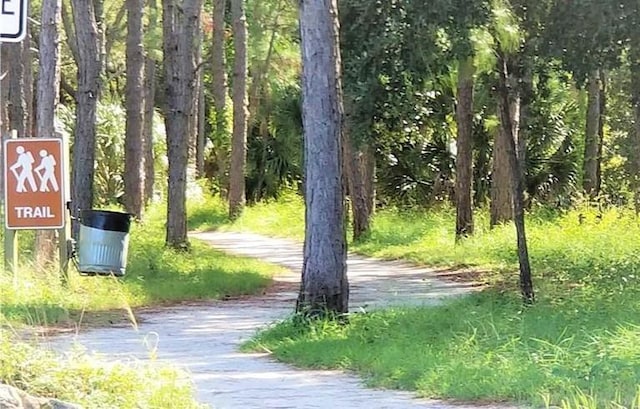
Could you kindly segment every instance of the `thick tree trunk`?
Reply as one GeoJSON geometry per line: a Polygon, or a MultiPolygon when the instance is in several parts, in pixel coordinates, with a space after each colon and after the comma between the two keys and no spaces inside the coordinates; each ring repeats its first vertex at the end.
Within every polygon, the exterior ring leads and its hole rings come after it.
{"type": "Polygon", "coordinates": [[[583,191],[592,199],[598,196],[598,168],[600,159],[598,153],[600,144],[599,131],[601,112],[600,114],[601,105],[600,101],[601,93],[600,75],[599,70],[595,70],[589,77],[588,91],[588,103],[586,123],[585,144],[583,168],[583,191]]]}
{"type": "Polygon", "coordinates": [[[247,77],[247,29],[244,0],[231,0],[234,38],[234,67],[233,90],[233,129],[230,174],[229,203],[229,215],[232,220],[241,216],[246,201],[245,192],[245,180],[248,112],[247,77]]]}
{"type": "Polygon", "coordinates": [[[144,136],[143,132],[144,110],[144,71],[143,28],[142,24],[144,0],[126,0],[127,14],[126,68],[127,73],[126,92],[126,109],[127,113],[126,121],[124,183],[124,202],[126,211],[137,218],[141,218],[143,209],[144,197],[144,136]]]}
{"type": "Polygon", "coordinates": [[[185,0],[181,2],[174,0],[163,1],[164,62],[166,89],[166,100],[165,123],[167,138],[167,148],[169,161],[167,221],[166,228],[166,244],[170,247],[180,249],[188,249],[186,203],[186,197],[188,154],[190,135],[185,131],[191,128],[193,112],[195,73],[195,51],[202,0],[185,0]]]}
{"type": "Polygon", "coordinates": [[[518,255],[520,271],[520,287],[524,302],[531,305],[535,300],[529,259],[524,216],[524,206],[523,185],[518,161],[516,144],[513,132],[515,126],[512,122],[515,115],[511,110],[510,95],[507,83],[508,73],[507,66],[504,55],[499,55],[499,80],[498,91],[499,103],[499,116],[502,123],[505,124],[504,129],[507,137],[506,142],[508,161],[508,166],[511,176],[511,181],[513,200],[513,210],[514,221],[516,228],[518,255]]]}
{"type": "MultiPolygon", "coordinates": [[[[59,27],[61,20],[62,0],[43,2],[41,21],[41,28],[39,42],[39,63],[37,93],[36,137],[55,137],[55,120],[57,107],[59,103],[59,96],[61,76],[60,71],[61,64],[60,57],[60,36],[59,27]]],[[[56,252],[55,233],[50,229],[36,232],[35,246],[36,250],[36,261],[38,265],[43,266],[54,261],[56,252]]]]}
{"type": "Polygon", "coordinates": [[[143,130],[144,152],[144,201],[146,206],[153,200],[155,179],[155,170],[154,141],[154,128],[155,98],[156,78],[155,80],[156,62],[151,58],[146,56],[145,61],[144,88],[144,117],[143,130]]]}
{"type": "MultiPolygon", "coordinates": [[[[72,178],[72,207],[74,211],[81,209],[91,209],[93,202],[93,186],[95,155],[97,104],[101,89],[101,43],[93,3],[85,0],[72,0],[72,7],[78,52],[78,83],[76,113],[75,134],[73,147],[72,178]]],[[[73,233],[76,238],[79,227],[77,222],[73,222],[73,233]]]]}
{"type": "Polygon", "coordinates": [[[303,119],[305,139],[305,201],[306,205],[304,257],[301,286],[297,304],[297,311],[313,316],[329,313],[344,313],[348,312],[349,289],[346,271],[346,247],[344,217],[344,191],[342,183],[342,118],[343,114],[341,85],[338,12],[336,0],[300,1],[300,24],[303,73],[303,119]]]}
{"type": "Polygon", "coordinates": [[[472,198],[473,166],[473,101],[474,73],[475,69],[473,59],[470,57],[459,61],[458,68],[457,102],[456,109],[457,137],[456,172],[456,240],[473,234],[474,226],[473,221],[472,198]]]}

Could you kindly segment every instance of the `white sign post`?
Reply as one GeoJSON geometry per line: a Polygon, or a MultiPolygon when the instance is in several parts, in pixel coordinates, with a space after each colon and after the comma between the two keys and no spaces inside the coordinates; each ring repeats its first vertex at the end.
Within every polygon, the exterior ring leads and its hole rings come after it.
{"type": "Polygon", "coordinates": [[[27,0],[0,0],[0,42],[20,42],[25,38],[27,30],[27,19],[28,7],[27,0]]]}

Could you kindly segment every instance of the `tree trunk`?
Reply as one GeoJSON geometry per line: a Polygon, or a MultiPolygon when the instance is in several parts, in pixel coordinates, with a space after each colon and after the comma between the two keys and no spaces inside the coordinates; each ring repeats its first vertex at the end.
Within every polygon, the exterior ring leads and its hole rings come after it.
{"type": "Polygon", "coordinates": [[[126,211],[139,219],[142,215],[144,199],[144,136],[143,131],[144,109],[144,60],[142,20],[143,16],[144,0],[126,0],[127,14],[126,67],[127,76],[126,89],[126,124],[124,182],[124,202],[126,211]]]}
{"type": "Polygon", "coordinates": [[[507,69],[507,83],[506,87],[508,96],[508,105],[505,107],[500,106],[503,102],[499,96],[498,101],[498,111],[506,109],[510,116],[508,124],[500,116],[500,123],[499,132],[494,144],[491,189],[490,220],[491,227],[510,221],[514,218],[512,177],[509,168],[510,164],[509,149],[511,142],[515,144],[519,137],[520,105],[520,96],[517,88],[516,79],[510,76],[507,69]]]}
{"type": "Polygon", "coordinates": [[[353,240],[358,241],[367,235],[370,230],[370,221],[368,217],[367,200],[365,186],[363,163],[361,152],[353,146],[354,142],[352,141],[350,136],[347,135],[344,140],[344,166],[345,180],[350,201],[352,216],[353,240]]]}
{"type": "Polygon", "coordinates": [[[583,191],[593,200],[599,193],[597,189],[598,185],[598,169],[599,159],[598,154],[600,141],[599,140],[600,112],[601,105],[600,100],[601,92],[600,75],[599,70],[595,70],[589,77],[588,91],[588,108],[586,122],[585,144],[583,168],[583,191]]]}
{"type": "Polygon", "coordinates": [[[245,191],[245,173],[246,163],[248,108],[247,93],[247,29],[245,11],[245,0],[231,0],[234,38],[234,67],[233,90],[233,129],[230,174],[229,203],[229,215],[231,219],[236,219],[241,215],[246,202],[245,191]]]}
{"type": "Polygon", "coordinates": [[[515,126],[512,122],[515,113],[511,112],[511,108],[509,88],[507,83],[508,71],[504,55],[499,55],[499,83],[498,87],[499,107],[499,116],[506,135],[506,145],[508,161],[508,169],[511,175],[511,181],[513,200],[513,211],[514,221],[516,228],[518,255],[520,271],[520,287],[524,303],[531,304],[535,301],[535,297],[533,288],[526,236],[526,232],[524,216],[524,206],[523,187],[520,169],[518,163],[517,151],[516,144],[513,132],[515,126]]]}
{"type": "MultiPolygon", "coordinates": [[[[493,158],[491,178],[490,207],[490,224],[492,227],[511,220],[513,215],[511,189],[511,179],[509,169],[509,165],[508,150],[510,130],[501,123],[493,146],[493,158]]],[[[499,105],[503,102],[498,101],[498,109],[501,110],[505,108],[499,105]]],[[[506,109],[509,110],[508,105],[506,109]]]]}
{"type": "MultiPolygon", "coordinates": [[[[72,160],[72,208],[78,218],[77,209],[91,209],[93,202],[93,187],[96,137],[97,104],[101,89],[101,52],[100,35],[92,2],[84,0],[72,0],[72,8],[78,53],[78,82],[75,129],[72,160]]],[[[77,238],[79,223],[73,222],[73,235],[77,238]]]]}
{"type": "Polygon", "coordinates": [[[4,138],[9,132],[8,107],[8,93],[9,95],[8,78],[8,52],[6,44],[0,43],[0,119],[0,136],[4,138]]]}
{"type": "Polygon", "coordinates": [[[629,52],[629,57],[631,77],[631,88],[630,92],[631,96],[630,101],[634,116],[634,125],[630,137],[630,155],[629,159],[631,163],[631,186],[634,192],[634,204],[636,216],[640,216],[640,32],[636,34],[630,43],[629,52]]]}
{"type": "Polygon", "coordinates": [[[167,147],[169,163],[167,220],[166,229],[166,246],[178,249],[188,249],[186,202],[188,154],[190,136],[187,130],[191,129],[193,111],[195,74],[195,53],[198,25],[203,0],[186,0],[179,2],[175,0],[165,0],[163,6],[164,64],[166,88],[166,100],[165,123],[167,138],[167,147]]]}
{"type": "MultiPolygon", "coordinates": [[[[55,122],[56,112],[59,101],[61,74],[60,34],[59,27],[61,20],[62,0],[43,2],[41,21],[41,27],[39,43],[39,63],[37,93],[36,137],[55,137],[55,122]]],[[[55,232],[50,229],[36,232],[35,244],[37,264],[41,266],[54,262],[56,253],[55,232]]]]}
{"type": "Polygon", "coordinates": [[[17,43],[9,43],[5,44],[7,57],[7,62],[19,62],[17,63],[9,63],[7,67],[8,103],[8,108],[9,128],[17,130],[18,138],[31,137],[30,115],[29,106],[32,102],[28,98],[29,89],[34,85],[28,80],[30,76],[28,72],[31,63],[30,59],[30,46],[27,35],[24,41],[17,43]],[[23,63],[28,60],[27,64],[23,63]]]}
{"type": "Polygon", "coordinates": [[[364,150],[364,174],[367,208],[369,212],[369,219],[371,219],[375,213],[376,203],[376,191],[375,187],[376,177],[376,167],[375,148],[370,145],[364,150]]]}
{"type": "Polygon", "coordinates": [[[456,174],[456,187],[455,191],[456,199],[456,240],[472,235],[474,229],[472,203],[473,161],[473,93],[475,68],[473,62],[473,57],[459,61],[458,70],[457,100],[456,111],[457,135],[456,174]]]}
{"type": "Polygon", "coordinates": [[[602,171],[601,167],[602,163],[604,142],[604,133],[605,119],[607,100],[606,96],[607,88],[606,72],[604,70],[600,70],[600,84],[601,84],[599,101],[600,105],[598,125],[598,150],[596,174],[596,183],[595,190],[598,196],[601,192],[602,180],[602,171]]]}
{"type": "MultiPolygon", "coordinates": [[[[227,119],[227,84],[226,67],[225,44],[225,22],[226,0],[214,0],[213,17],[213,40],[211,52],[212,56],[212,72],[213,90],[212,94],[215,114],[214,135],[214,141],[218,142],[218,145],[224,145],[229,139],[229,131],[227,119]]],[[[216,157],[215,157],[217,172],[215,176],[222,191],[220,195],[225,196],[228,190],[227,169],[228,154],[226,150],[220,146],[215,146],[216,157]]]]}
{"type": "Polygon", "coordinates": [[[297,311],[313,316],[329,313],[344,313],[348,312],[349,289],[346,271],[346,247],[344,217],[344,192],[342,182],[342,118],[343,114],[341,85],[338,12],[336,0],[304,1],[300,1],[300,22],[302,57],[303,105],[303,115],[305,150],[305,200],[306,206],[304,256],[301,286],[297,304],[297,311]]]}
{"type": "Polygon", "coordinates": [[[144,117],[143,130],[144,152],[144,190],[143,188],[145,206],[153,200],[155,179],[155,158],[153,149],[154,147],[154,124],[155,102],[155,90],[156,78],[155,80],[156,62],[151,58],[146,56],[145,61],[144,88],[144,117]]]}
{"type": "Polygon", "coordinates": [[[197,177],[201,178],[205,177],[205,160],[206,138],[206,110],[205,101],[204,78],[203,71],[199,69],[198,76],[198,87],[197,91],[198,95],[197,100],[198,100],[197,121],[197,135],[196,158],[196,171],[197,177]]]}

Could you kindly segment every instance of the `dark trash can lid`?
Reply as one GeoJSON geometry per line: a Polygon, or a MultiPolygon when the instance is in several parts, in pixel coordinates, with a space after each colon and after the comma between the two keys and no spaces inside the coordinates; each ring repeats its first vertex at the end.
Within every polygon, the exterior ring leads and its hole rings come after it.
{"type": "Polygon", "coordinates": [[[123,232],[128,233],[130,229],[131,214],[113,211],[99,210],[81,210],[80,219],[80,223],[85,226],[102,230],[123,232]]]}

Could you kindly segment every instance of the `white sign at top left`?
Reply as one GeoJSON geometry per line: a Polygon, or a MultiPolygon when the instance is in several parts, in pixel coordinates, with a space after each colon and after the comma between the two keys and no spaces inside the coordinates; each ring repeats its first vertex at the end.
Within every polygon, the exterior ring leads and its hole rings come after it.
{"type": "Polygon", "coordinates": [[[28,9],[27,0],[0,0],[0,42],[20,42],[25,38],[27,30],[27,17],[28,9]]]}

